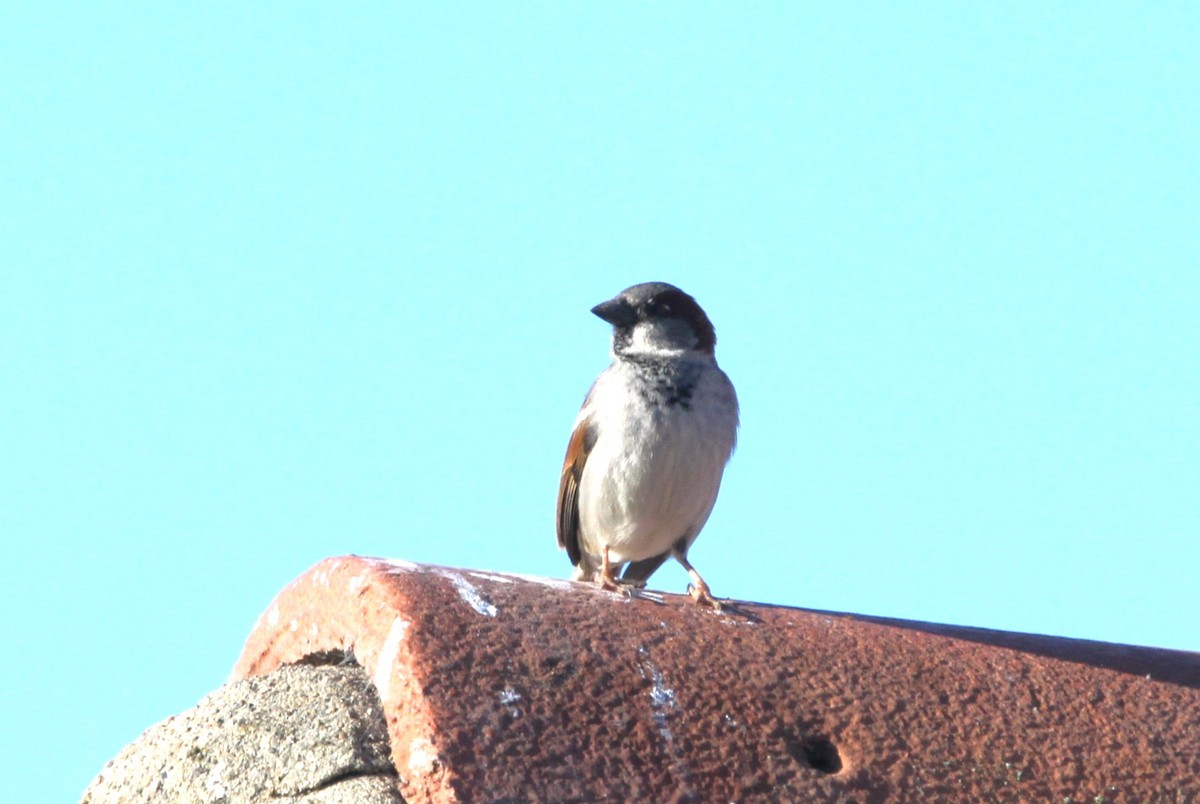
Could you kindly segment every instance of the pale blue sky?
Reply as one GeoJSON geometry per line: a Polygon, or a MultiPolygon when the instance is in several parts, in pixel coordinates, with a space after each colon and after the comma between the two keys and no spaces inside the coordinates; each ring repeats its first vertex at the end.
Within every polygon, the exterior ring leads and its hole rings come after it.
{"type": "MultiPolygon", "coordinates": [[[[0,521],[10,569],[2,594],[10,651],[0,688],[7,720],[3,801],[71,800],[122,745],[223,682],[254,620],[284,584],[323,557],[345,552],[563,577],[570,567],[552,532],[557,475],[571,422],[593,376],[607,364],[608,330],[588,308],[634,282],[666,279],[695,294],[717,324],[719,358],[741,392],[744,429],[716,511],[691,556],[719,595],[781,604],[1198,650],[1200,534],[1200,14],[1192,4],[655,4],[240,4],[23,4],[0,11],[0,371],[0,521]]],[[[668,565],[651,585],[682,592],[687,576],[668,565]]]]}

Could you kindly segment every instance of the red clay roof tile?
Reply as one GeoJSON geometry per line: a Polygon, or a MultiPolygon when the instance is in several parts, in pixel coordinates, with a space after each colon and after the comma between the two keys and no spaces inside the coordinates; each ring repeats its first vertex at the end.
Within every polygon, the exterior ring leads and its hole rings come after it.
{"type": "Polygon", "coordinates": [[[235,678],[257,675],[315,654],[351,650],[373,679],[383,703],[403,794],[408,801],[541,800],[566,801],[1059,801],[1200,801],[1200,655],[737,603],[722,615],[699,609],[681,596],[646,593],[634,600],[563,581],[345,556],[323,561],[284,589],[259,620],[235,669],[235,678]]]}

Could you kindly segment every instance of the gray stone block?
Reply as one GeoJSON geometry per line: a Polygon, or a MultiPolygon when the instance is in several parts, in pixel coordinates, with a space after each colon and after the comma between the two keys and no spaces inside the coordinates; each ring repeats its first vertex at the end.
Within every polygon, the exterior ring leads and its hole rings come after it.
{"type": "Polygon", "coordinates": [[[365,673],[358,665],[343,667],[298,665],[283,667],[267,675],[233,682],[204,697],[194,708],[155,725],[108,762],[83,795],[82,804],[108,804],[118,802],[271,802],[275,804],[392,804],[402,802],[391,757],[384,715],[377,695],[365,673]]]}

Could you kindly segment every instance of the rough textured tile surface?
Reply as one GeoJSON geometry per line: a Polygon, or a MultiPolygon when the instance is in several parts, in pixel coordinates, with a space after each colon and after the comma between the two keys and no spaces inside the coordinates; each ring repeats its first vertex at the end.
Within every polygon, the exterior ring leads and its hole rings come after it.
{"type": "Polygon", "coordinates": [[[649,594],[634,600],[565,582],[347,556],[324,561],[284,589],[258,621],[233,676],[250,677],[309,656],[352,651],[380,692],[402,793],[408,801],[855,801],[1156,801],[1200,801],[1200,655],[739,603],[722,615],[698,609],[679,596],[649,594]]]}

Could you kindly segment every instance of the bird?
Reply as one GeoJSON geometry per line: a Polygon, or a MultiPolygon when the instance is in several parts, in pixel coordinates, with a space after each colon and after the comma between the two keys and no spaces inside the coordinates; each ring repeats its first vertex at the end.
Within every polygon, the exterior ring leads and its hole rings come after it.
{"type": "Polygon", "coordinates": [[[634,594],[670,556],[677,560],[691,577],[688,592],[696,604],[720,611],[721,605],[686,556],[714,508],[724,470],[736,446],[739,415],[737,395],[730,379],[718,366],[715,356],[716,334],[710,319],[694,298],[677,287],[661,281],[633,285],[590,311],[612,326],[611,365],[595,379],[575,420],[562,469],[557,502],[557,539],[574,566],[573,581],[589,581],[603,589],[634,594]]]}

